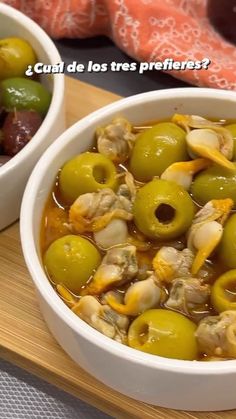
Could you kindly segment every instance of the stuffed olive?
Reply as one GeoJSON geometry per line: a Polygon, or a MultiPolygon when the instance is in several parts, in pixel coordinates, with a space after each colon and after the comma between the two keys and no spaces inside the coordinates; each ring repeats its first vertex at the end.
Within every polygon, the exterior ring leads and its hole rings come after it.
{"type": "Polygon", "coordinates": [[[201,116],[176,114],[168,121],[134,126],[122,116],[118,116],[106,125],[97,128],[94,136],[96,144],[91,150],[73,157],[60,169],[45,209],[42,221],[42,257],[47,275],[55,290],[72,311],[89,325],[114,340],[137,350],[163,357],[186,360],[236,359],[236,216],[233,212],[236,205],[236,161],[234,164],[234,125],[205,119],[201,116]]]}

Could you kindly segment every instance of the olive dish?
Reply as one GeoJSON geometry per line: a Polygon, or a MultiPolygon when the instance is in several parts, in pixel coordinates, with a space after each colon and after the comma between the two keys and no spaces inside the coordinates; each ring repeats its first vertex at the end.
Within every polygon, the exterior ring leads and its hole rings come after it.
{"type": "Polygon", "coordinates": [[[227,251],[233,238],[228,223],[234,223],[234,196],[226,196],[199,203],[193,195],[193,185],[198,176],[214,167],[234,173],[235,167],[233,159],[234,138],[227,126],[234,123],[236,111],[235,93],[206,89],[176,89],[167,91],[151,92],[122,100],[90,115],[65,132],[47,151],[36,166],[26,189],[21,212],[21,233],[24,255],[36,287],[42,311],[51,331],[68,354],[85,369],[106,384],[129,396],[148,403],[179,409],[196,410],[222,410],[236,408],[234,390],[236,382],[235,339],[234,281],[233,248],[231,254],[227,251]],[[160,164],[164,165],[161,170],[153,163],[152,168],[160,173],[148,172],[146,161],[141,168],[142,174],[136,173],[139,160],[139,150],[135,150],[141,137],[147,135],[146,146],[153,142],[150,130],[158,133],[157,137],[162,156],[160,164]],[[161,140],[164,134],[158,124],[165,124],[175,160],[170,161],[161,140]],[[176,126],[177,140],[170,141],[175,132],[176,126]],[[76,163],[83,164],[83,171],[76,163]]]}
{"type": "Polygon", "coordinates": [[[50,281],[63,300],[77,316],[105,335],[126,345],[155,355],[186,360],[226,360],[236,358],[236,339],[234,333],[236,327],[236,269],[236,258],[232,258],[229,248],[236,249],[233,208],[236,204],[235,193],[236,163],[232,162],[235,138],[227,120],[212,121],[198,115],[173,114],[169,121],[146,123],[134,126],[125,118],[117,117],[105,126],[95,128],[93,149],[72,158],[60,169],[43,215],[41,241],[43,262],[50,281]]]}

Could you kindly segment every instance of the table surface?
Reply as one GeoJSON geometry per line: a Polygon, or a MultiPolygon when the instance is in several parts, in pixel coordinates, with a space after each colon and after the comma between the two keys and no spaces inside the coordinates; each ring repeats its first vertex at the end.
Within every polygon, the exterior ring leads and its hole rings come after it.
{"type": "MultiPolygon", "coordinates": [[[[38,417],[40,406],[44,408],[40,415],[41,419],[51,417],[59,419],[90,418],[107,418],[108,416],[82,402],[51,386],[43,381],[4,361],[0,362],[0,415],[1,419],[17,419],[22,418],[26,419],[31,418],[38,417]]],[[[184,82],[177,80],[166,74],[158,72],[148,72],[141,76],[136,72],[125,72],[115,73],[109,72],[104,74],[86,73],[74,75],[81,80],[123,96],[127,96],[151,90],[187,86],[184,82]]],[[[133,61],[114,46],[111,41],[102,37],[85,40],[64,40],[56,42],[58,48],[61,54],[62,58],[67,64],[73,61],[77,61],[86,65],[89,60],[100,63],[113,61],[120,62],[129,62],[133,61]]]]}

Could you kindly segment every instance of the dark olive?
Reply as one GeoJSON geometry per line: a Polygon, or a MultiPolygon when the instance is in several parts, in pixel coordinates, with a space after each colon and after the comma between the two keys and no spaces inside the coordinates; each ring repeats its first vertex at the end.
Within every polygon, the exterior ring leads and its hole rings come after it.
{"type": "Polygon", "coordinates": [[[2,130],[3,134],[2,146],[5,153],[10,156],[13,156],[19,152],[32,138],[37,131],[40,126],[42,122],[42,118],[40,114],[35,111],[16,111],[8,113],[8,114],[4,122],[2,130]]]}
{"type": "MultiPolygon", "coordinates": [[[[1,128],[7,115],[7,113],[4,108],[0,106],[0,128],[1,128]]],[[[1,101],[1,97],[0,99],[1,101]]]]}
{"type": "Polygon", "coordinates": [[[2,166],[12,158],[9,156],[4,155],[0,155],[0,168],[2,166]]]}

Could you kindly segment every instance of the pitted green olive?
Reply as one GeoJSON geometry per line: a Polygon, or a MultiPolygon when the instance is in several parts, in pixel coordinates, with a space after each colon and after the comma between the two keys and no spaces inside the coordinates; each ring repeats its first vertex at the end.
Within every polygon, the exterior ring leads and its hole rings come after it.
{"type": "Polygon", "coordinates": [[[130,326],[128,333],[128,345],[134,348],[151,354],[169,358],[188,360],[193,360],[197,358],[197,346],[196,339],[194,335],[197,326],[191,321],[181,314],[169,310],[159,309],[153,309],[145,312],[135,319],[130,326]]]}
{"type": "Polygon", "coordinates": [[[156,125],[139,135],[135,143],[130,162],[130,170],[131,172],[137,180],[144,182],[150,181],[155,176],[160,176],[164,171],[168,167],[173,163],[179,161],[184,161],[189,159],[185,140],[186,132],[175,124],[170,122],[164,122],[156,125]]]}
{"type": "Polygon", "coordinates": [[[52,281],[56,284],[62,284],[68,288],[71,291],[75,293],[79,293],[81,287],[85,285],[100,263],[101,261],[101,256],[95,246],[88,240],[76,235],[67,235],[58,239],[51,244],[44,255],[44,264],[47,272],[52,281]]]}
{"type": "Polygon", "coordinates": [[[178,238],[181,234],[185,233],[190,226],[194,215],[194,205],[189,195],[182,187],[171,181],[155,179],[138,190],[134,204],[133,212],[134,214],[134,220],[136,225],[142,233],[151,238],[164,240],[178,238]]]}
{"type": "Polygon", "coordinates": [[[212,287],[211,294],[211,298],[212,304],[215,310],[219,313],[228,310],[236,310],[236,269],[233,269],[220,276],[215,282],[212,287]]]}
{"type": "Polygon", "coordinates": [[[113,163],[105,156],[99,153],[85,152],[68,161],[63,167],[59,176],[59,180],[60,190],[65,200],[71,205],[81,194],[92,192],[96,192],[102,189],[107,188],[116,189],[117,185],[116,173],[116,169],[113,163]]]}
{"type": "Polygon", "coordinates": [[[227,221],[224,227],[223,234],[219,247],[218,252],[221,260],[227,267],[232,268],[236,268],[236,214],[233,214],[227,221]]]}
{"type": "Polygon", "coordinates": [[[213,199],[223,199],[230,198],[234,201],[234,205],[236,208],[236,163],[235,166],[235,172],[226,169],[215,165],[203,171],[196,176],[191,186],[190,192],[194,200],[201,205],[205,205],[209,201],[213,199]]]}
{"type": "Polygon", "coordinates": [[[234,143],[233,159],[233,161],[236,161],[236,124],[234,123],[235,124],[230,124],[225,127],[226,128],[230,131],[233,137],[234,143]]]}

